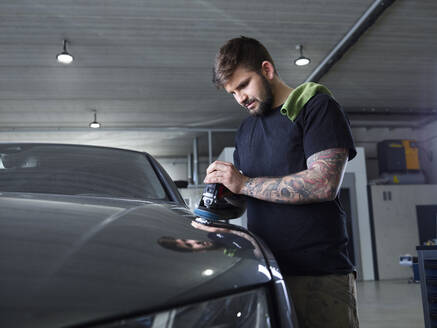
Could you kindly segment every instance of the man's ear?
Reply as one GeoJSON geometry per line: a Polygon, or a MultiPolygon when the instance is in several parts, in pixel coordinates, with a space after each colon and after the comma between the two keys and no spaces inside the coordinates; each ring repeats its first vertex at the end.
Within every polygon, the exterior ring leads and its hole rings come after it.
{"type": "Polygon", "coordinates": [[[261,72],[264,77],[269,80],[272,80],[274,76],[275,72],[275,69],[273,65],[270,61],[263,61],[261,67],[261,72]]]}

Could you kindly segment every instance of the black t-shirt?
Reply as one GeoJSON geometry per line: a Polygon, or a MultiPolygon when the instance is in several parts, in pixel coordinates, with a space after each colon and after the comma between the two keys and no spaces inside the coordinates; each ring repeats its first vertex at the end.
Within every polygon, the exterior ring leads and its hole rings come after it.
{"type": "MultiPolygon", "coordinates": [[[[292,174],[307,169],[306,160],[315,153],[332,148],[349,148],[349,160],[355,157],[356,153],[348,120],[338,104],[332,97],[324,94],[317,94],[308,101],[294,122],[280,113],[279,108],[264,116],[259,117],[253,116],[247,118],[242,124],[236,136],[236,146],[234,154],[234,162],[236,167],[249,177],[278,177],[292,174]]],[[[263,239],[272,250],[283,272],[290,275],[314,275],[352,272],[353,266],[347,254],[347,245],[348,239],[345,220],[345,213],[338,198],[332,201],[302,205],[279,204],[248,197],[248,229],[263,239]]]]}

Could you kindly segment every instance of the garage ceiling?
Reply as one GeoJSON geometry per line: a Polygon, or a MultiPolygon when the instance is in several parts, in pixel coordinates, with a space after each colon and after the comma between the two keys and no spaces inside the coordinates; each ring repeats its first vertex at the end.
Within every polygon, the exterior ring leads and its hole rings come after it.
{"type": "MultiPolygon", "coordinates": [[[[215,89],[211,82],[211,70],[216,50],[228,39],[241,35],[257,38],[270,50],[282,78],[292,87],[304,82],[372,4],[374,0],[300,0],[296,1],[190,0],[97,0],[93,1],[41,0],[1,0],[0,5],[0,141],[36,141],[86,143],[145,150],[156,156],[184,156],[191,152],[193,138],[198,135],[201,154],[207,154],[207,135],[203,129],[235,129],[246,115],[229,95],[215,89]],[[55,57],[62,49],[63,38],[71,42],[67,49],[76,57],[72,65],[58,64],[55,57]],[[297,67],[291,62],[299,55],[294,47],[298,44],[304,45],[304,54],[313,60],[307,67],[297,67]],[[93,109],[97,110],[98,119],[104,126],[98,132],[86,127],[93,118],[93,109]]],[[[377,124],[416,126],[437,118],[437,2],[433,0],[396,0],[319,81],[329,86],[356,126],[377,124]]],[[[214,156],[225,146],[233,144],[233,132],[213,132],[214,156]]]]}

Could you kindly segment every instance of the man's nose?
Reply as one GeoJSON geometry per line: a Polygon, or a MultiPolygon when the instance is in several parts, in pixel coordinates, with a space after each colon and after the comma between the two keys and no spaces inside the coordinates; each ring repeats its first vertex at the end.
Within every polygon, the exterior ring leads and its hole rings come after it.
{"type": "Polygon", "coordinates": [[[242,93],[238,93],[237,96],[237,100],[240,105],[244,106],[244,105],[246,102],[248,98],[246,94],[242,93]]]}

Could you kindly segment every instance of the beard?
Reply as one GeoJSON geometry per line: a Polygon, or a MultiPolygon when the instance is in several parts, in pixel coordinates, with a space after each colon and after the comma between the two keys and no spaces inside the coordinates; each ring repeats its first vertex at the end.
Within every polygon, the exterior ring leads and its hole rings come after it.
{"type": "Polygon", "coordinates": [[[255,116],[262,116],[266,115],[272,111],[273,100],[273,93],[272,88],[270,84],[266,78],[262,75],[260,74],[263,89],[260,97],[256,99],[259,103],[259,104],[258,108],[248,112],[250,113],[248,114],[255,116]]]}

